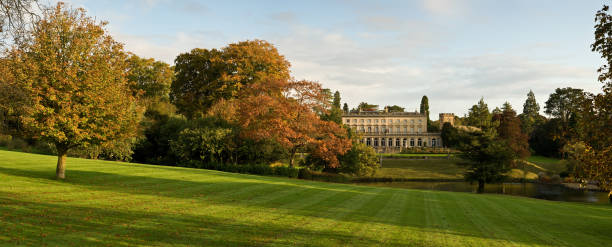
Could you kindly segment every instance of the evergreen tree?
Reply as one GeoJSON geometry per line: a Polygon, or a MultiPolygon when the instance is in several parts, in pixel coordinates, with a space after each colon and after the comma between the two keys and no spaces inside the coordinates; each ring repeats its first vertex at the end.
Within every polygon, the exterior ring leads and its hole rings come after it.
{"type": "Polygon", "coordinates": [[[339,109],[341,108],[340,103],[341,105],[341,100],[339,91],[335,91],[334,96],[333,94],[333,99],[332,108],[339,109]]]}
{"type": "Polygon", "coordinates": [[[429,111],[428,98],[425,94],[422,98],[420,105],[420,112],[421,114],[425,114],[427,116],[427,120],[429,123],[429,111]]]}
{"type": "Polygon", "coordinates": [[[527,95],[527,99],[523,105],[523,111],[520,116],[522,123],[522,128],[523,132],[530,136],[533,131],[535,127],[536,122],[540,117],[539,110],[540,112],[540,107],[536,100],[534,94],[531,89],[527,95]]]}
{"type": "Polygon", "coordinates": [[[349,111],[349,107],[347,103],[344,103],[343,108],[344,113],[348,113],[349,111]]]}
{"type": "Polygon", "coordinates": [[[482,97],[477,104],[472,106],[468,113],[468,116],[466,120],[468,125],[480,128],[486,130],[492,126],[491,122],[492,116],[488,109],[488,105],[485,103],[482,97]]]}

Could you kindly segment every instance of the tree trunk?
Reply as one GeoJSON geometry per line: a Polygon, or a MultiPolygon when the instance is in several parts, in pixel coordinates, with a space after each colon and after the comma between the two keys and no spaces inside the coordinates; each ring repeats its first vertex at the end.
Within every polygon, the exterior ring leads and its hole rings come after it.
{"type": "Polygon", "coordinates": [[[65,179],[65,162],[67,154],[67,149],[58,147],[58,158],[56,170],[56,179],[65,179]]]}
{"type": "Polygon", "coordinates": [[[477,193],[484,193],[484,190],[485,184],[484,180],[478,180],[478,186],[477,193]]]}
{"type": "Polygon", "coordinates": [[[294,159],[296,151],[298,150],[294,148],[294,149],[291,150],[291,153],[289,163],[289,167],[293,168],[294,167],[293,164],[294,159]]]}

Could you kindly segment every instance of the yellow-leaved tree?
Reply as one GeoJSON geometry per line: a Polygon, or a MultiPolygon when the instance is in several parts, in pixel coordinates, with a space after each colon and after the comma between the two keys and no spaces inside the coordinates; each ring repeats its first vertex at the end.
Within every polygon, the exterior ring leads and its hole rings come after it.
{"type": "Polygon", "coordinates": [[[54,144],[58,155],[56,174],[57,179],[65,179],[65,160],[69,149],[107,143],[124,138],[129,138],[135,135],[142,112],[130,90],[126,76],[127,67],[126,62],[127,57],[122,44],[114,41],[104,28],[106,22],[98,22],[87,16],[84,9],[73,9],[59,2],[56,7],[45,10],[42,19],[35,24],[29,41],[11,50],[8,57],[13,75],[12,87],[21,91],[25,97],[26,105],[18,117],[26,135],[54,144]]]}

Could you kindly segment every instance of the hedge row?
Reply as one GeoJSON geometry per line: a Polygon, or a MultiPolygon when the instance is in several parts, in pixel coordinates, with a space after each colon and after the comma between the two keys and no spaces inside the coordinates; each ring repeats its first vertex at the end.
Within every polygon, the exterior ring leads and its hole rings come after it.
{"type": "Polygon", "coordinates": [[[281,167],[283,166],[275,167],[271,167],[267,165],[253,164],[255,165],[241,165],[229,164],[207,163],[202,162],[198,161],[189,161],[181,163],[181,166],[195,168],[215,170],[236,173],[273,176],[277,176],[293,178],[298,178],[301,168],[281,167]]]}

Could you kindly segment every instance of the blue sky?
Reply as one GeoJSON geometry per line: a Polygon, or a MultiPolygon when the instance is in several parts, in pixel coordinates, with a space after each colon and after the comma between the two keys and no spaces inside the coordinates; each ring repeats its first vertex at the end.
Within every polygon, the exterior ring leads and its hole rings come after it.
{"type": "Polygon", "coordinates": [[[599,55],[589,51],[593,38],[594,13],[607,1],[594,0],[582,1],[506,1],[432,0],[378,1],[245,1],[143,0],[107,1],[67,0],[74,7],[84,7],[92,17],[109,22],[108,29],[115,39],[124,43],[127,49],[141,56],[155,58],[172,64],[176,55],[197,48],[219,48],[234,42],[250,39],[262,39],[273,43],[292,64],[292,73],[295,78],[318,81],[325,87],[340,91],[344,101],[352,108],[362,101],[382,105],[400,105],[411,111],[417,109],[422,95],[428,95],[432,118],[437,119],[438,112],[450,112],[462,115],[483,96],[491,109],[508,100],[520,114],[528,90],[533,90],[543,111],[544,102],[555,88],[571,86],[600,93],[596,70],[602,63],[599,55]]]}

